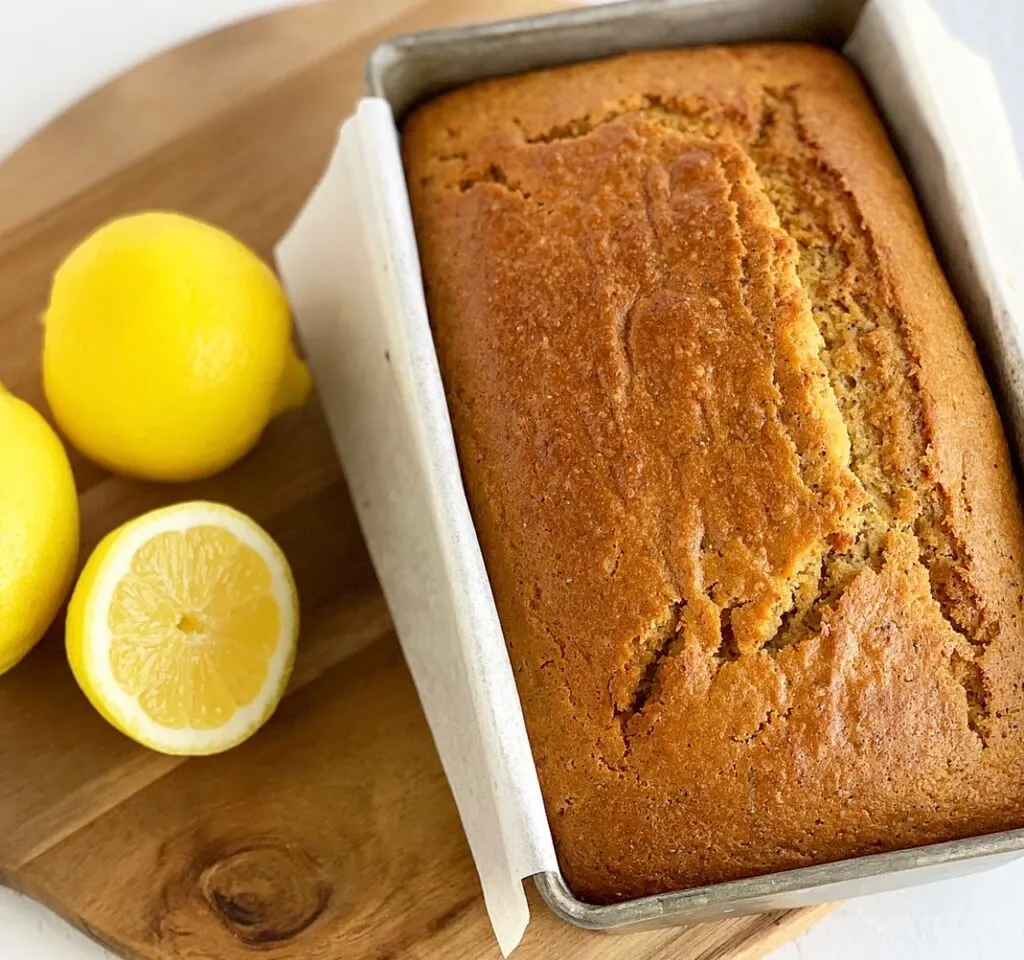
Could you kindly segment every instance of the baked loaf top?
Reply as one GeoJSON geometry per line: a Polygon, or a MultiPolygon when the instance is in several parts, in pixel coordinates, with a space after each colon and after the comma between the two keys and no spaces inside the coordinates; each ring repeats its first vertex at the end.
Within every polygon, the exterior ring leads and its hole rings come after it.
{"type": "Polygon", "coordinates": [[[1024,624],[1022,618],[1024,527],[1006,442],[970,336],[930,247],[909,187],[855,70],[837,54],[808,45],[773,44],[644,53],[473,84],[421,106],[404,125],[405,158],[430,313],[465,483],[511,656],[561,865],[578,897],[604,902],[1024,825],[1024,624]]]}

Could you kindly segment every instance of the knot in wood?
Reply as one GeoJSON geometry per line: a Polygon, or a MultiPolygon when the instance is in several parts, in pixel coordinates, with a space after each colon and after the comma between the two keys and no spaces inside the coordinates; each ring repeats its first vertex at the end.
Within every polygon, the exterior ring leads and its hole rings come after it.
{"type": "Polygon", "coordinates": [[[218,918],[236,938],[249,945],[278,943],[296,937],[321,915],[330,899],[330,886],[322,871],[312,858],[302,850],[288,847],[260,846],[239,851],[217,861],[205,869],[199,882],[203,897],[218,918]]]}

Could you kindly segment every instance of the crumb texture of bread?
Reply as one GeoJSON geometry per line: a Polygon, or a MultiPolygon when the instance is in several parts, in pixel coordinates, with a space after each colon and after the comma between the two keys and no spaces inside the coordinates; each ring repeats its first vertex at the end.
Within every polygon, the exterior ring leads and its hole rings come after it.
{"type": "Polygon", "coordinates": [[[469,500],[502,622],[562,869],[578,897],[603,903],[1024,825],[1024,525],[1006,440],[970,335],[931,249],[910,189],[856,71],[838,54],[806,44],[763,44],[643,53],[472,84],[422,105],[403,125],[403,148],[431,321],[469,500]]]}

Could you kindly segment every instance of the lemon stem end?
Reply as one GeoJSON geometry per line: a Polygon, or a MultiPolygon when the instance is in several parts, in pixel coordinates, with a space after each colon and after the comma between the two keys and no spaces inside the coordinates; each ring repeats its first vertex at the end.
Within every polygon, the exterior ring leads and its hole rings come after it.
{"type": "Polygon", "coordinates": [[[275,417],[284,412],[302,406],[308,398],[312,389],[312,379],[308,367],[297,355],[294,351],[290,351],[284,370],[271,406],[271,417],[275,417]]]}

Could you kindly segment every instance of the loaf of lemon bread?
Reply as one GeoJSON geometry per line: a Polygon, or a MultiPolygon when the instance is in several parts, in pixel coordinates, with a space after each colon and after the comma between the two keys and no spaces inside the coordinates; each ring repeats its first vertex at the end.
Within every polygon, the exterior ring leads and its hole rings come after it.
{"type": "Polygon", "coordinates": [[[855,70],[836,53],[809,45],[772,44],[649,52],[477,83],[426,102],[403,125],[403,148],[431,320],[466,488],[508,645],[561,866],[577,896],[600,903],[1024,825],[1024,527],[1006,440],[968,330],[932,251],[910,188],[855,70]]]}

